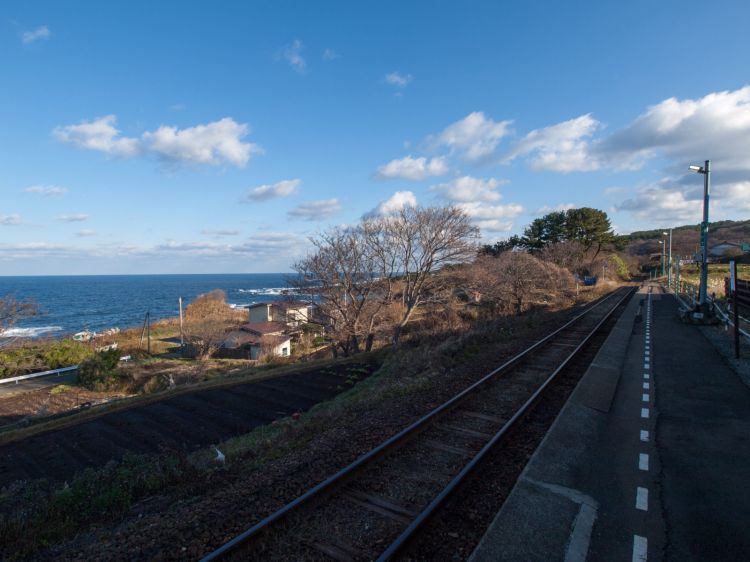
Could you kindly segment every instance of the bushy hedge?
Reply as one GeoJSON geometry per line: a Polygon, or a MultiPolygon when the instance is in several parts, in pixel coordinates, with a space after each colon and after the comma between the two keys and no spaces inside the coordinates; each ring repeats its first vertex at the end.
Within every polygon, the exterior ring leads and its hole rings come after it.
{"type": "Polygon", "coordinates": [[[130,376],[122,372],[118,367],[119,365],[120,353],[116,348],[111,350],[98,352],[81,363],[78,371],[80,384],[86,388],[99,391],[106,390],[119,390],[129,385],[130,381],[130,376]]]}
{"type": "Polygon", "coordinates": [[[44,370],[60,368],[80,364],[94,353],[91,347],[83,343],[72,340],[60,340],[58,341],[51,341],[17,347],[0,352],[0,377],[9,377],[44,370]]]}

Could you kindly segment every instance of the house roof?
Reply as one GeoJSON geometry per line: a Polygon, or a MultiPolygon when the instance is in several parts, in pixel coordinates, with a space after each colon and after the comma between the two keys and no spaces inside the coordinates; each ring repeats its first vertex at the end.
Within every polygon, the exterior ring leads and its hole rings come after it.
{"type": "Polygon", "coordinates": [[[282,300],[280,301],[266,302],[262,302],[246,305],[245,308],[251,309],[260,307],[275,306],[285,310],[292,309],[307,308],[311,304],[303,301],[288,301],[282,300]]]}
{"type": "Polygon", "coordinates": [[[286,310],[291,309],[307,308],[309,305],[309,303],[302,301],[277,301],[270,304],[286,310]]]}
{"type": "Polygon", "coordinates": [[[269,321],[265,322],[257,322],[247,323],[241,326],[241,331],[256,333],[260,335],[276,334],[276,333],[280,334],[285,330],[286,326],[284,323],[278,322],[269,321]]]}
{"type": "Polygon", "coordinates": [[[229,333],[222,344],[222,348],[233,349],[250,345],[259,345],[278,346],[290,340],[290,336],[280,335],[260,335],[240,330],[236,330],[229,333]]]}

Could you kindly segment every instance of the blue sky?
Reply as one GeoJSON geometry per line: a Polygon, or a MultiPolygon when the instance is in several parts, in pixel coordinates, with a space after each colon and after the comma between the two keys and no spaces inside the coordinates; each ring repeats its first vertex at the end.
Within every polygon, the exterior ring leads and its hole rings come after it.
{"type": "Polygon", "coordinates": [[[401,205],[454,203],[465,208],[489,242],[517,233],[536,216],[551,209],[585,205],[605,209],[620,232],[700,221],[701,177],[685,173],[688,164],[710,158],[715,169],[712,218],[746,219],[750,214],[750,39],[750,5],[745,2],[675,2],[470,2],[71,2],[5,2],[0,6],[0,124],[0,275],[98,273],[185,273],[285,271],[306,249],[306,238],[330,225],[352,223],[367,212],[389,212],[401,205]]]}

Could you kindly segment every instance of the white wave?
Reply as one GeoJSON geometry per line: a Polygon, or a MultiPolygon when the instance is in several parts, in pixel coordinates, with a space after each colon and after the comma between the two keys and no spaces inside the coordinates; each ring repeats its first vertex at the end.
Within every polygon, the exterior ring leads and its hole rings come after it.
{"type": "Polygon", "coordinates": [[[230,308],[234,309],[243,308],[247,307],[253,304],[255,304],[255,301],[248,303],[231,303],[229,304],[230,308]]]}
{"type": "Polygon", "coordinates": [[[293,293],[295,290],[285,287],[279,288],[271,288],[249,289],[238,289],[239,294],[240,293],[252,295],[260,295],[277,296],[281,295],[285,293],[293,293]]]}
{"type": "Polygon", "coordinates": [[[60,332],[63,328],[59,326],[42,326],[40,327],[31,327],[27,328],[17,327],[8,329],[0,332],[0,337],[7,337],[30,338],[40,337],[41,335],[53,332],[60,332]]]}

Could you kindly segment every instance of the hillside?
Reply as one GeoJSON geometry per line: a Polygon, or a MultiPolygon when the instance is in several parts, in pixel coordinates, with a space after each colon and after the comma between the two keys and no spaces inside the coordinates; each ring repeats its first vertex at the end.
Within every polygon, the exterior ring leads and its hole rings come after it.
{"type": "MultiPolygon", "coordinates": [[[[750,242],[750,220],[736,221],[727,220],[710,223],[709,230],[709,247],[724,241],[739,243],[750,242]]],[[[646,256],[652,253],[662,252],[658,241],[662,238],[662,233],[669,229],[655,229],[646,231],[637,231],[623,237],[627,240],[628,253],[638,256],[646,256]]],[[[673,255],[688,256],[698,252],[700,240],[700,223],[673,228],[672,249],[673,255]]]]}

